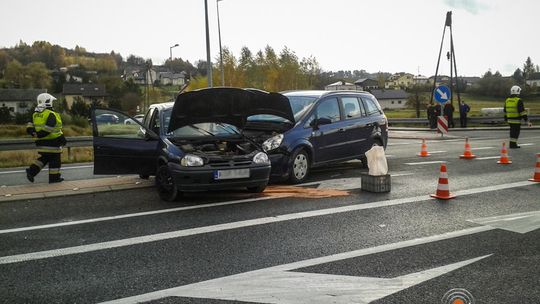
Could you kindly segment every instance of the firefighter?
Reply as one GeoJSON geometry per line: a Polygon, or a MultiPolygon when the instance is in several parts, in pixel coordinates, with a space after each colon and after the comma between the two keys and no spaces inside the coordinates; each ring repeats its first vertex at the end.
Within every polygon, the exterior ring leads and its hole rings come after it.
{"type": "Polygon", "coordinates": [[[39,157],[26,171],[27,177],[30,182],[34,182],[34,178],[48,163],[49,169],[49,183],[55,183],[64,181],[60,174],[62,146],[67,143],[62,131],[62,123],[60,114],[53,111],[53,101],[57,99],[49,93],[42,93],[37,96],[37,106],[33,114],[32,121],[27,124],[27,131],[34,139],[36,144],[39,157]]]}
{"type": "Polygon", "coordinates": [[[531,127],[532,125],[528,120],[527,113],[524,108],[523,101],[519,97],[521,90],[522,89],[518,86],[515,85],[511,87],[510,93],[510,97],[507,98],[505,103],[504,110],[505,115],[504,117],[505,121],[509,124],[510,130],[510,141],[509,148],[513,149],[521,147],[517,143],[520,133],[521,123],[521,119],[528,123],[528,126],[531,127]]]}

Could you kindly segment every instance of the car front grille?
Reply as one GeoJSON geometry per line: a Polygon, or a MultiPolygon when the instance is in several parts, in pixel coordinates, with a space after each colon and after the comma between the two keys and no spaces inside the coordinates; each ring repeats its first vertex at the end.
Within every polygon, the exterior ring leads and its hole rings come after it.
{"type": "Polygon", "coordinates": [[[243,159],[245,160],[210,160],[208,164],[210,166],[214,168],[228,168],[235,167],[248,166],[252,164],[252,160],[247,160],[243,159]]]}

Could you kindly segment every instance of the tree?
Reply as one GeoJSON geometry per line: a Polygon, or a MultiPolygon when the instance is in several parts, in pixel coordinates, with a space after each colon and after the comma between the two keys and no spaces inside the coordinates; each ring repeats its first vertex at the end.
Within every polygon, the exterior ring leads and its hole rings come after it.
{"type": "Polygon", "coordinates": [[[121,99],[121,109],[131,114],[135,113],[138,106],[142,103],[142,99],[140,95],[133,93],[129,92],[131,93],[126,93],[121,99]]]}
{"type": "Polygon", "coordinates": [[[532,62],[531,58],[529,57],[527,57],[526,61],[523,67],[523,76],[525,80],[529,79],[529,78],[535,71],[535,66],[532,62]]]}
{"type": "Polygon", "coordinates": [[[0,124],[7,124],[11,122],[13,118],[12,119],[11,114],[8,108],[4,106],[0,107],[0,124]]]}
{"type": "Polygon", "coordinates": [[[90,106],[85,103],[80,97],[75,97],[75,100],[72,105],[70,110],[70,114],[77,116],[86,117],[90,117],[90,106]]]}
{"type": "Polygon", "coordinates": [[[512,77],[516,84],[521,85],[525,84],[525,78],[523,77],[523,73],[520,68],[516,69],[512,76],[512,77]]]}
{"type": "Polygon", "coordinates": [[[143,66],[145,65],[145,61],[144,58],[133,55],[129,55],[127,59],[126,60],[127,64],[132,65],[139,66],[143,66]]]}
{"type": "Polygon", "coordinates": [[[24,76],[30,79],[29,87],[38,89],[39,88],[49,88],[52,83],[52,78],[49,73],[44,63],[40,62],[32,62],[25,68],[26,72],[24,76]]]}
{"type": "Polygon", "coordinates": [[[13,60],[8,63],[5,69],[4,76],[5,81],[7,82],[7,86],[10,88],[24,88],[25,84],[24,74],[23,70],[23,66],[19,61],[15,60],[13,60]]]}

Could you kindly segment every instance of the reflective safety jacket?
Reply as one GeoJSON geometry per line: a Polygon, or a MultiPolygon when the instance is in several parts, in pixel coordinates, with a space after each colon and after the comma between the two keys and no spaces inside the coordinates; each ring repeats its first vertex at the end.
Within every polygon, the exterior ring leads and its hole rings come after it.
{"type": "Polygon", "coordinates": [[[524,108],[522,100],[516,96],[514,97],[510,97],[506,99],[504,110],[505,114],[505,120],[510,124],[521,124],[521,119],[528,120],[527,113],[524,108]]]}
{"type": "Polygon", "coordinates": [[[49,109],[45,109],[41,112],[37,111],[33,113],[33,122],[27,124],[27,132],[30,134],[35,134],[36,145],[38,146],[38,152],[60,153],[62,150],[61,146],[65,145],[66,141],[62,131],[62,121],[59,114],[49,109]]]}

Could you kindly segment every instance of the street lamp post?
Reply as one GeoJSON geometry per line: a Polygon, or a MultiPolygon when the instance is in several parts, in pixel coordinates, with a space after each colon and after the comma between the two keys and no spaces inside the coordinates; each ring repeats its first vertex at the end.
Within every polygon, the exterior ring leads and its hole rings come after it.
{"type": "Polygon", "coordinates": [[[222,45],[221,40],[220,21],[219,6],[219,2],[224,1],[222,0],[216,0],[217,11],[218,31],[219,43],[220,55],[220,59],[221,79],[221,85],[224,86],[225,86],[224,81],[224,75],[223,58],[222,45]]]}
{"type": "Polygon", "coordinates": [[[176,44],[170,47],[170,60],[171,62],[173,58],[172,57],[172,49],[179,46],[179,44],[176,44]]]}
{"type": "Polygon", "coordinates": [[[208,9],[208,0],[205,0],[204,5],[205,3],[205,14],[206,34],[206,42],[207,62],[207,69],[208,85],[210,88],[213,87],[212,72],[212,65],[210,55],[210,43],[209,30],[208,9]]]}

